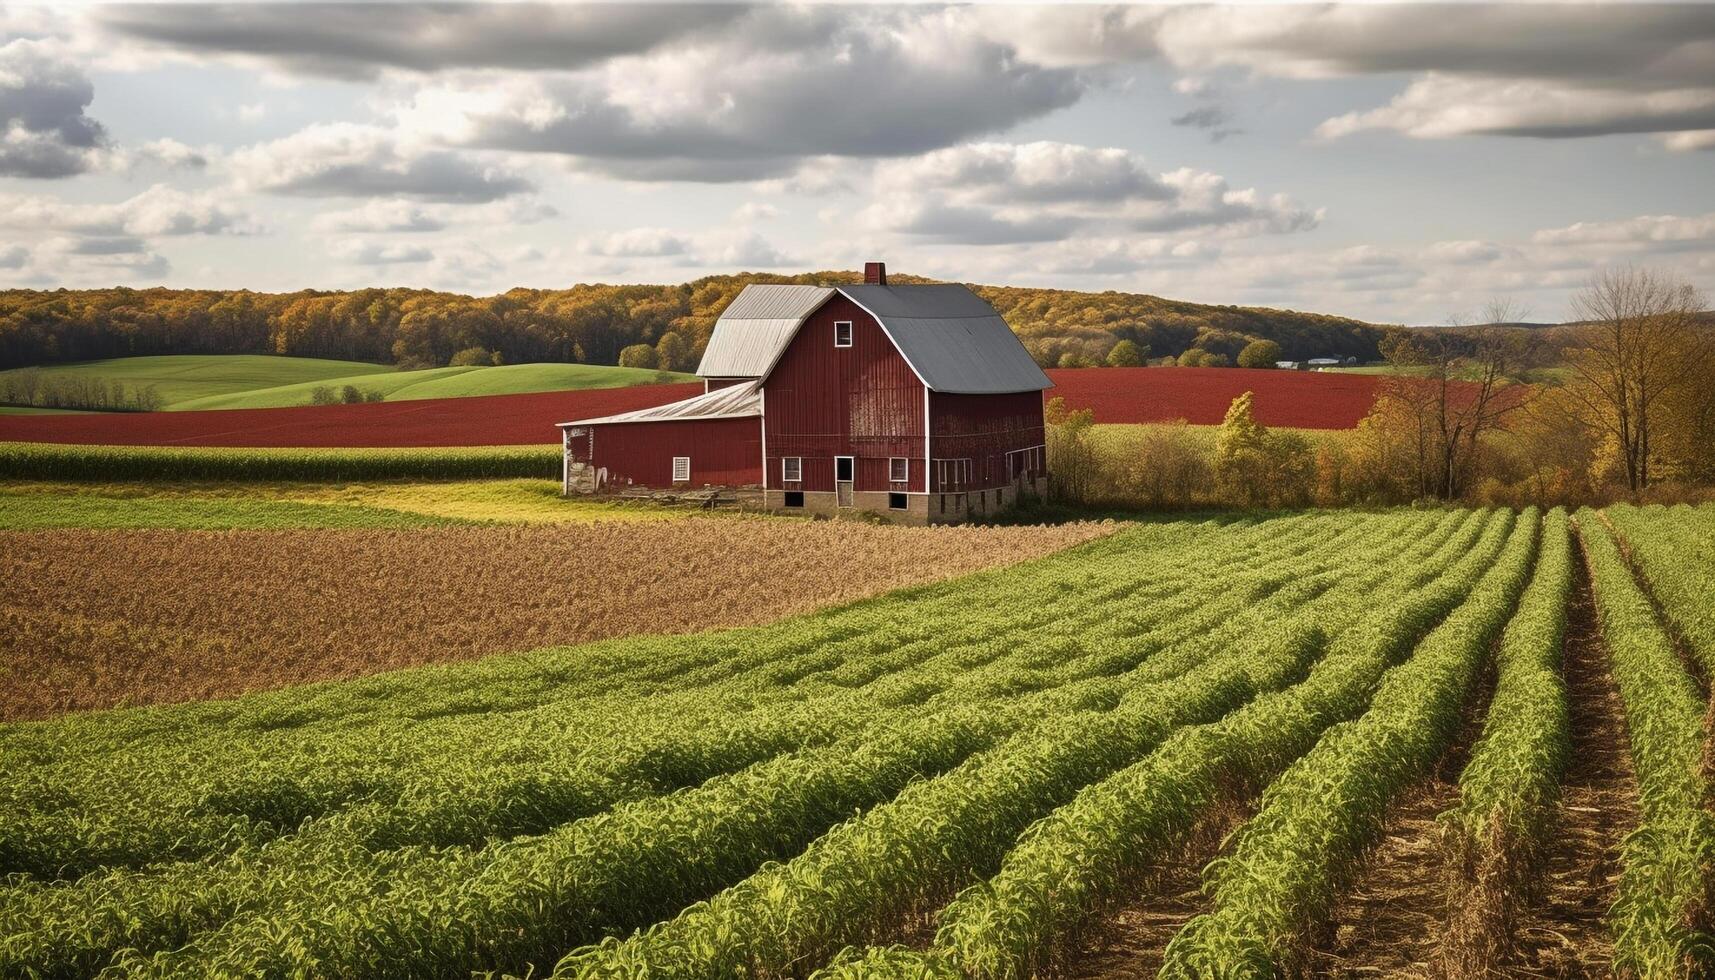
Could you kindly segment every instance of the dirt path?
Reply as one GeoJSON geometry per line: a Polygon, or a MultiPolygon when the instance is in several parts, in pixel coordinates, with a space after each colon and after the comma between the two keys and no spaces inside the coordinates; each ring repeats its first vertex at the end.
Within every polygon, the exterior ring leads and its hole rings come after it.
{"type": "Polygon", "coordinates": [[[1620,872],[1620,844],[1638,821],[1637,788],[1631,765],[1619,693],[1609,673],[1608,652],[1600,634],[1588,575],[1581,561],[1577,564],[1565,646],[1565,676],[1568,686],[1572,748],[1570,766],[1563,781],[1561,824],[1551,836],[1538,899],[1521,911],[1518,934],[1518,960],[1507,971],[1508,976],[1570,978],[1607,976],[1613,950],[1603,921],[1613,901],[1620,872]]]}

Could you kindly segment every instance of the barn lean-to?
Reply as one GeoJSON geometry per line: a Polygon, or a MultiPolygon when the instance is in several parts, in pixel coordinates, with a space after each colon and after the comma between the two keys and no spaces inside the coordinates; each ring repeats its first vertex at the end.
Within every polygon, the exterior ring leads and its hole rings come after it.
{"type": "Polygon", "coordinates": [[[863,286],[749,285],[718,320],[697,373],[704,379],[705,393],[658,408],[561,424],[567,492],[628,488],[729,487],[749,491],[766,509],[827,514],[848,510],[870,511],[909,523],[955,522],[1011,506],[1021,495],[1045,493],[1047,480],[1042,394],[1052,384],[996,311],[962,284],[889,285],[882,263],[868,263],[863,286]]]}

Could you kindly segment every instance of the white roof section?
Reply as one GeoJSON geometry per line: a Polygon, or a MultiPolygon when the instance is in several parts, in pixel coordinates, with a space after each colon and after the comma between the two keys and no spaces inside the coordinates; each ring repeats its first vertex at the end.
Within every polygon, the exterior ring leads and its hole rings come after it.
{"type": "Polygon", "coordinates": [[[762,398],[760,381],[751,381],[659,406],[609,416],[559,423],[560,428],[582,425],[726,418],[759,417],[762,413],[762,398]]]}
{"type": "Polygon", "coordinates": [[[831,288],[788,284],[748,284],[723,312],[719,319],[696,372],[699,376],[717,378],[755,378],[763,376],[804,319],[835,293],[831,288]]]}
{"type": "Polygon", "coordinates": [[[793,285],[748,285],[720,318],[697,373],[706,377],[766,377],[805,318],[837,291],[874,316],[918,376],[932,390],[945,393],[991,394],[1041,390],[1054,386],[1006,323],[987,302],[962,284],[926,284],[918,285],[852,285],[833,288],[793,285]]]}

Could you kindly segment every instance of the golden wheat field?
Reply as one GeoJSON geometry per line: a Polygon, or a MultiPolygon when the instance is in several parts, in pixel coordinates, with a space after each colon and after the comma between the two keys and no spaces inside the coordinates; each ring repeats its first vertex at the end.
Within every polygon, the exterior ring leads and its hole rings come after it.
{"type": "Polygon", "coordinates": [[[184,531],[169,530],[0,532],[0,719],[43,718],[75,710],[198,699],[517,650],[644,633],[668,633],[753,624],[886,591],[1037,557],[1108,532],[1109,526],[1088,523],[1055,527],[903,528],[839,522],[692,519],[662,523],[598,523],[565,526],[424,528],[408,530],[184,531]]]}

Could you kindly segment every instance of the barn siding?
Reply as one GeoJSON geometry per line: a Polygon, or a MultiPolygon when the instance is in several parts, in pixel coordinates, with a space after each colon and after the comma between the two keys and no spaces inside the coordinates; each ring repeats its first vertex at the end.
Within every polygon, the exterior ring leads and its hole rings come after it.
{"type": "Polygon", "coordinates": [[[810,315],[789,344],[764,385],[764,405],[767,421],[768,486],[778,490],[834,491],[834,457],[855,456],[855,491],[926,491],[924,387],[877,322],[843,295],[835,295],[810,315]],[[791,484],[781,482],[781,458],[794,456],[803,458],[803,481],[791,484]],[[910,458],[910,480],[901,485],[888,481],[890,457],[910,458]],[[853,322],[853,346],[845,348],[834,347],[834,323],[843,319],[853,322]]]}
{"type": "Polygon", "coordinates": [[[752,486],[760,484],[761,426],[758,417],[734,418],[598,424],[588,426],[585,434],[571,438],[573,459],[606,469],[608,486],[638,485],[655,488],[672,487],[672,457],[691,457],[691,486],[752,486]]]}
{"type": "Polygon", "coordinates": [[[932,392],[930,398],[932,424],[931,459],[971,459],[972,481],[964,488],[977,490],[1007,485],[1010,481],[1006,466],[1006,453],[1044,445],[1043,394],[1037,391],[1006,394],[978,395],[932,392]]]}

